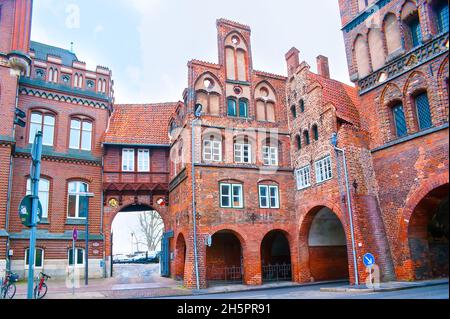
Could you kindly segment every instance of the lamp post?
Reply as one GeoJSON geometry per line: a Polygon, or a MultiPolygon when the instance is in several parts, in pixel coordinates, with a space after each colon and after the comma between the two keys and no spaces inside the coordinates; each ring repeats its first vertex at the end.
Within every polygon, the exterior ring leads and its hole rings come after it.
{"type": "Polygon", "coordinates": [[[196,223],[197,215],[196,211],[195,180],[195,125],[201,116],[203,106],[200,104],[195,104],[194,114],[195,118],[192,120],[191,127],[191,151],[192,159],[191,168],[192,190],[192,203],[193,225],[193,238],[194,260],[196,280],[196,287],[198,291],[200,289],[199,276],[198,262],[197,241],[197,227],[196,223]]]}
{"type": "Polygon", "coordinates": [[[340,151],[343,157],[343,164],[345,179],[346,190],[347,196],[347,205],[349,218],[351,237],[352,246],[352,250],[354,269],[355,282],[356,286],[359,286],[359,279],[357,261],[355,241],[353,221],[353,217],[351,197],[350,191],[349,180],[346,161],[346,157],[345,150],[337,147],[338,138],[337,133],[332,133],[331,143],[337,156],[340,151]]]}

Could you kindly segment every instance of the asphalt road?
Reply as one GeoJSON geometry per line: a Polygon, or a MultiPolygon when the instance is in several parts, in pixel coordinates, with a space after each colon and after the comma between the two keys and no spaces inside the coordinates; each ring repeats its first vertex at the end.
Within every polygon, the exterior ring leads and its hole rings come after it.
{"type": "MultiPolygon", "coordinates": [[[[449,299],[449,284],[442,285],[386,292],[368,293],[351,293],[321,292],[319,288],[326,287],[340,286],[335,284],[326,284],[304,287],[294,287],[274,289],[227,293],[183,297],[183,299],[449,299]]],[[[178,298],[169,298],[173,300],[178,298]]]]}

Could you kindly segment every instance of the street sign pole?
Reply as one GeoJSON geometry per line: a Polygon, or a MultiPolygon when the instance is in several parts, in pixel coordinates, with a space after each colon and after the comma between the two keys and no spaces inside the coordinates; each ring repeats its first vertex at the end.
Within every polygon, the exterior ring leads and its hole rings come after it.
{"type": "Polygon", "coordinates": [[[73,283],[72,290],[73,296],[75,293],[75,272],[76,260],[75,262],[76,254],[75,243],[78,237],[78,232],[76,226],[73,231],[73,235],[72,237],[73,241],[72,248],[72,259],[73,263],[72,270],[72,279],[73,283]]]}
{"type": "Polygon", "coordinates": [[[85,228],[86,226],[85,237],[85,285],[88,286],[88,279],[89,255],[89,197],[86,196],[86,203],[85,207],[86,211],[86,223],[85,228]]]}
{"type": "Polygon", "coordinates": [[[28,299],[33,299],[34,270],[35,253],[36,239],[36,230],[38,217],[39,201],[39,188],[40,170],[42,151],[42,132],[37,132],[36,134],[34,143],[32,149],[31,181],[32,195],[31,225],[31,229],[29,251],[29,259],[28,282],[28,286],[27,295],[28,299]]]}

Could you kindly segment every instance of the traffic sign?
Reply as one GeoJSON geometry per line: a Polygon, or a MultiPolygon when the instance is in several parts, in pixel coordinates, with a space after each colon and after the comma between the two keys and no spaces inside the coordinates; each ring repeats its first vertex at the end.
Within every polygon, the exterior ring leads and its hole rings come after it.
{"type": "Polygon", "coordinates": [[[374,265],[375,263],[375,257],[370,253],[366,253],[363,258],[363,261],[366,267],[370,267],[374,265]]]}
{"type": "Polygon", "coordinates": [[[76,227],[75,227],[73,231],[73,236],[72,236],[74,241],[77,241],[78,239],[78,231],[76,227]]]}
{"type": "MultiPolygon", "coordinates": [[[[32,206],[33,196],[29,195],[26,195],[22,200],[19,206],[19,216],[21,221],[24,226],[28,227],[32,227],[32,206]]],[[[37,220],[37,224],[39,224],[42,219],[42,206],[40,201],[38,199],[37,220]]]]}

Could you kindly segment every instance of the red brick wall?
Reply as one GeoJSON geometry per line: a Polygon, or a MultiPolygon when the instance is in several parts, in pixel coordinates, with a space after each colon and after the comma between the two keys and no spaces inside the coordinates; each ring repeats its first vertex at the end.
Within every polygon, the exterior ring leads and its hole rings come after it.
{"type": "Polygon", "coordinates": [[[347,246],[330,246],[328,247],[309,247],[311,275],[314,281],[320,281],[329,280],[344,279],[349,277],[349,269],[347,257],[347,246]]]}

